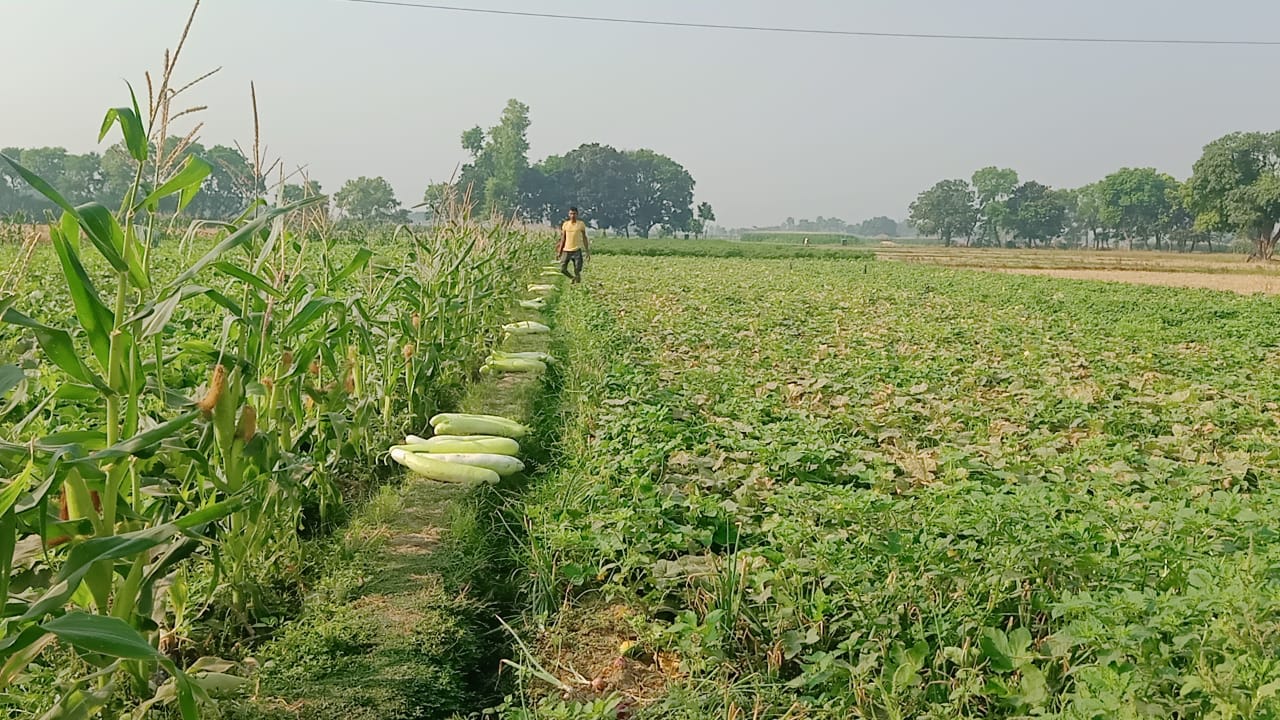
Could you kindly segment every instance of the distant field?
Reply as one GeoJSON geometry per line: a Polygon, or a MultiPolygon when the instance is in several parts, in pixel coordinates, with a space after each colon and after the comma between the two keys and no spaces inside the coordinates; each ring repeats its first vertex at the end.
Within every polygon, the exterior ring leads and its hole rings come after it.
{"type": "Polygon", "coordinates": [[[1228,253],[1186,253],[1143,251],[1117,251],[932,247],[878,247],[875,254],[882,259],[917,262],[958,267],[1129,270],[1143,270],[1167,272],[1237,272],[1265,274],[1278,272],[1275,265],[1248,263],[1244,255],[1228,253]]]}
{"type": "Polygon", "coordinates": [[[784,244],[752,243],[715,239],[693,240],[662,239],[658,240],[616,238],[594,240],[591,245],[592,252],[601,255],[617,255],[659,257],[729,257],[764,259],[817,258],[855,260],[873,260],[875,255],[865,250],[854,250],[828,246],[814,246],[808,247],[784,244]]]}
{"type": "Polygon", "coordinates": [[[1244,255],[1222,253],[1108,252],[1104,251],[946,248],[876,248],[875,253],[880,260],[992,270],[1008,273],[1029,274],[1053,277],[1220,290],[1246,294],[1259,293],[1280,294],[1280,264],[1247,262],[1244,255]]]}
{"type": "Polygon", "coordinates": [[[941,247],[940,240],[933,238],[890,238],[884,239],[858,236],[850,234],[789,232],[781,231],[744,232],[739,239],[744,242],[755,242],[781,244],[803,244],[806,237],[811,245],[835,245],[864,247],[901,246],[941,247]]]}

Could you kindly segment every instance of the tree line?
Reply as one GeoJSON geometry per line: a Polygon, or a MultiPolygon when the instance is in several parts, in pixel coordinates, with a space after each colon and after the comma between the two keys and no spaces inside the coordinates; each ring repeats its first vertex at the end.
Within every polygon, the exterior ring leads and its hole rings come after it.
{"type": "Polygon", "coordinates": [[[1252,259],[1271,259],[1280,231],[1280,133],[1232,133],[1207,144],[1186,182],[1152,168],[1122,168],[1091,184],[1076,189],[1056,189],[1034,181],[1021,181],[1015,169],[991,167],[980,169],[969,179],[944,179],[921,193],[910,207],[910,221],[925,234],[941,238],[945,246],[963,239],[971,246],[1048,246],[1195,250],[1202,242],[1212,250],[1212,242],[1235,236],[1249,239],[1252,259]]]}
{"type": "MultiPolygon", "coordinates": [[[[628,151],[591,143],[532,164],[528,158],[529,107],[511,99],[496,126],[486,131],[477,126],[462,134],[462,145],[472,156],[454,182],[429,184],[422,205],[428,218],[447,201],[469,204],[472,211],[514,216],[530,222],[559,222],[570,204],[579,207],[583,219],[599,229],[648,237],[655,227],[664,235],[686,234],[701,235],[716,218],[710,203],[694,204],[695,181],[685,168],[665,155],[646,149],[628,151]]],[[[286,203],[324,192],[316,180],[272,186],[239,148],[222,145],[210,147],[173,138],[166,142],[165,152],[148,155],[175,166],[192,154],[204,159],[213,169],[186,213],[212,221],[236,218],[257,198],[280,196],[286,203]]],[[[73,204],[96,201],[110,207],[119,206],[140,168],[120,143],[101,153],[72,154],[62,147],[6,148],[1,151],[63,190],[73,204]]],[[[411,217],[386,178],[361,176],[347,181],[331,198],[331,211],[339,218],[365,223],[403,223],[411,217]]],[[[0,162],[0,217],[37,222],[55,207],[31,188],[8,165],[0,162]]],[[[153,166],[141,169],[144,179],[156,176],[153,166]]]]}
{"type": "Polygon", "coordinates": [[[866,237],[908,237],[916,231],[907,223],[901,223],[887,216],[876,216],[855,224],[849,223],[837,217],[818,216],[814,219],[787,217],[782,224],[769,227],[756,227],[748,229],[737,229],[735,233],[768,231],[789,232],[802,232],[842,234],[866,237]]]}

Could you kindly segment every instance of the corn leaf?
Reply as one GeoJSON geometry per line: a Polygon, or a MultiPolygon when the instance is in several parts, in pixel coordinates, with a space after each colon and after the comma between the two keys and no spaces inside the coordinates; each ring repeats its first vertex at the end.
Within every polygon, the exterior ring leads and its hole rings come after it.
{"type": "Polygon", "coordinates": [[[111,312],[102,300],[80,258],[77,248],[69,241],[69,237],[78,237],[80,228],[73,214],[64,212],[60,226],[50,226],[51,240],[62,266],[64,276],[77,316],[100,366],[107,367],[111,335],[114,320],[111,312]]]}
{"type": "Polygon", "coordinates": [[[119,618],[101,615],[93,615],[82,612],[72,612],[42,624],[43,630],[57,636],[60,641],[81,651],[132,660],[159,660],[165,658],[138,631],[119,618]]]}
{"type": "Polygon", "coordinates": [[[115,124],[119,124],[128,150],[133,159],[139,163],[145,163],[148,152],[147,134],[143,125],[135,100],[134,106],[113,108],[107,112],[100,129],[99,143],[105,138],[115,124]]]}
{"type": "Polygon", "coordinates": [[[9,307],[0,317],[0,321],[31,329],[46,356],[56,365],[77,380],[91,384],[104,392],[112,392],[103,379],[86,366],[80,358],[70,334],[63,330],[45,325],[9,307]]]}
{"type": "Polygon", "coordinates": [[[136,209],[144,207],[153,212],[157,210],[161,199],[179,193],[178,213],[182,211],[195,197],[204,181],[212,171],[212,165],[195,155],[189,155],[175,174],[152,192],[137,205],[136,209]]]}

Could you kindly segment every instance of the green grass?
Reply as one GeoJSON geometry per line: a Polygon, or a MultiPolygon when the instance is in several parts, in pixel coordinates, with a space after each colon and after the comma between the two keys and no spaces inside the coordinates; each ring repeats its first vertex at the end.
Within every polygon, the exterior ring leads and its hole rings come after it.
{"type": "MultiPolygon", "coordinates": [[[[642,611],[646,650],[675,654],[685,674],[639,716],[650,718],[765,716],[912,718],[1260,718],[1280,715],[1280,532],[1279,378],[1268,370],[1280,350],[1280,307],[1272,301],[1204,291],[1115,285],[880,263],[852,276],[842,263],[630,258],[601,259],[584,293],[570,293],[557,311],[557,326],[572,362],[565,375],[566,418],[556,469],[527,495],[530,591],[536,609],[555,615],[559,597],[619,601],[642,611]]],[[[560,708],[554,717],[590,717],[560,708]]]]}
{"type": "Polygon", "coordinates": [[[808,247],[778,244],[761,244],[712,239],[683,240],[673,239],[650,240],[646,239],[609,238],[592,241],[591,248],[593,254],[606,256],[617,255],[656,257],[685,257],[777,259],[817,258],[855,260],[874,260],[872,253],[829,247],[808,247]]]}

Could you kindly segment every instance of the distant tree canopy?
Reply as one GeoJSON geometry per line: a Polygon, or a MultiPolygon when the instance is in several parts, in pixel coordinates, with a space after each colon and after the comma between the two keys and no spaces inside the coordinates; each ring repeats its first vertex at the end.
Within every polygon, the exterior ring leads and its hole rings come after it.
{"type": "Polygon", "coordinates": [[[979,169],[969,181],[947,180],[921,193],[912,207],[912,220],[924,233],[944,239],[967,238],[971,245],[1011,245],[1109,248],[1115,247],[1194,250],[1202,243],[1209,246],[1232,235],[1250,240],[1252,258],[1270,260],[1280,239],[1280,132],[1232,133],[1207,144],[1186,183],[1153,168],[1122,168],[1093,183],[1071,190],[1055,189],[1034,181],[1020,182],[1016,171],[994,167],[979,169]],[[961,232],[968,224],[971,210],[975,222],[970,232],[961,232]]]}
{"type": "Polygon", "coordinates": [[[965,180],[942,180],[922,193],[909,208],[911,222],[924,233],[940,237],[946,246],[950,246],[956,237],[971,237],[978,218],[974,191],[965,180]]]}
{"type": "Polygon", "coordinates": [[[852,235],[868,237],[884,236],[897,237],[902,235],[902,225],[894,219],[884,216],[873,217],[856,224],[851,224],[837,217],[827,217],[819,216],[813,220],[790,217],[777,226],[752,228],[752,232],[773,231],[803,233],[852,235]]]}
{"type": "Polygon", "coordinates": [[[898,222],[886,216],[877,216],[864,221],[853,227],[853,234],[858,235],[872,237],[884,236],[893,237],[899,236],[898,222]]]}
{"type": "Polygon", "coordinates": [[[646,149],[626,151],[598,143],[584,144],[564,155],[552,155],[533,165],[528,160],[529,107],[513,99],[509,101],[498,124],[487,131],[477,126],[465,132],[461,137],[462,145],[473,157],[462,169],[454,186],[434,182],[426,191],[425,203],[447,196],[468,200],[474,209],[505,215],[516,215],[528,221],[557,222],[571,204],[578,207],[584,220],[597,228],[646,237],[657,227],[665,234],[700,233],[713,218],[694,214],[694,180],[687,170],[667,156],[646,149]]]}
{"type": "Polygon", "coordinates": [[[397,222],[406,222],[408,218],[408,210],[404,209],[396,198],[394,190],[390,183],[382,177],[362,177],[348,180],[334,196],[334,204],[343,215],[353,220],[370,223],[397,222]]]}
{"type": "MultiPolygon", "coordinates": [[[[148,166],[142,169],[142,192],[148,192],[155,183],[157,157],[161,165],[161,176],[167,176],[190,156],[198,156],[210,165],[211,169],[199,192],[185,211],[190,216],[224,221],[241,214],[255,198],[265,195],[265,185],[255,177],[250,163],[238,149],[223,145],[208,147],[196,142],[185,145],[177,138],[168,138],[162,151],[148,153],[148,166]]],[[[15,160],[60,190],[74,205],[95,201],[112,208],[120,206],[138,171],[137,163],[120,143],[109,147],[102,153],[73,154],[60,147],[26,148],[5,148],[0,152],[15,160]]],[[[34,190],[6,163],[0,163],[0,216],[39,220],[54,209],[53,204],[34,190]]],[[[171,212],[177,207],[172,200],[161,205],[161,212],[171,212]]]]}
{"type": "Polygon", "coordinates": [[[1195,164],[1186,192],[1187,206],[1195,218],[1195,226],[1198,230],[1233,232],[1253,242],[1252,258],[1269,260],[1273,255],[1280,232],[1277,228],[1280,223],[1280,132],[1263,133],[1253,132],[1229,134],[1207,145],[1201,157],[1195,164]]]}

